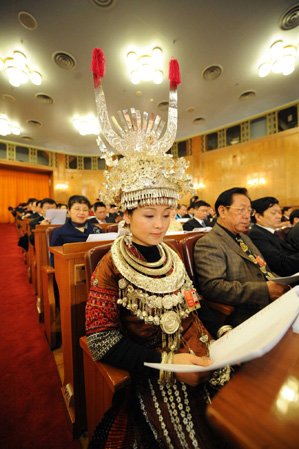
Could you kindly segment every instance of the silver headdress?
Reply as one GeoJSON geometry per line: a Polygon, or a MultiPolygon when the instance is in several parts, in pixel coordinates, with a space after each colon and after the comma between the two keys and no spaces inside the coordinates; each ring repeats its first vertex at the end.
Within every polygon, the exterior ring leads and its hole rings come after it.
{"type": "Polygon", "coordinates": [[[166,153],[173,144],[177,129],[177,86],[180,82],[179,68],[177,60],[171,59],[169,75],[170,83],[168,121],[165,134],[161,137],[166,123],[153,113],[149,116],[147,112],[141,112],[132,108],[130,110],[118,111],[119,122],[112,116],[113,129],[109,120],[104,92],[100,80],[104,74],[104,55],[100,49],[94,49],[92,67],[94,75],[95,95],[98,115],[101,128],[101,138],[106,141],[116,152],[110,151],[98,141],[99,146],[107,165],[111,168],[104,173],[107,182],[103,184],[106,192],[102,192],[102,200],[108,204],[115,204],[125,210],[147,205],[166,204],[174,207],[180,198],[180,191],[192,192],[192,177],[185,174],[188,165],[184,158],[174,159],[172,155],[166,153]],[[125,156],[119,160],[112,160],[115,152],[125,156]]]}

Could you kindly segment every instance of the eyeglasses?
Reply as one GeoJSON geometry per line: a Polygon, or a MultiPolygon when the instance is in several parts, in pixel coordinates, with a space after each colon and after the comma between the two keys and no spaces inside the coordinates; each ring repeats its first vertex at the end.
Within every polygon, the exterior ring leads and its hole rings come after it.
{"type": "Polygon", "coordinates": [[[243,215],[248,214],[251,216],[255,215],[256,211],[254,209],[250,208],[246,209],[248,208],[237,207],[231,206],[224,206],[227,208],[232,208],[237,210],[239,215],[243,215]]]}

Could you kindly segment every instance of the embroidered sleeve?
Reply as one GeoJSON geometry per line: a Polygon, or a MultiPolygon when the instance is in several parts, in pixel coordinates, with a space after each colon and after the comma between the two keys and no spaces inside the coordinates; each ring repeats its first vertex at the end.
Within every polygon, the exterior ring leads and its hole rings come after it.
{"type": "Polygon", "coordinates": [[[104,331],[95,333],[87,336],[87,341],[88,347],[94,361],[98,361],[102,359],[113,346],[120,341],[123,336],[119,330],[113,330],[111,331],[104,331]]]}
{"type": "Polygon", "coordinates": [[[110,253],[108,253],[100,262],[96,268],[92,276],[91,281],[90,291],[86,306],[86,334],[88,335],[104,331],[117,330],[119,327],[119,308],[117,305],[117,300],[119,296],[117,281],[113,268],[110,253]]]}

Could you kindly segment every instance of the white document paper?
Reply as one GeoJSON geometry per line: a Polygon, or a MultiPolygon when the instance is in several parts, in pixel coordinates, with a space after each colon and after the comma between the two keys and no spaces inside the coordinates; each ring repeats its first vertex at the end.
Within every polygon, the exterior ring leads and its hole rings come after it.
{"type": "Polygon", "coordinates": [[[64,224],[65,224],[66,220],[67,210],[65,209],[48,209],[50,210],[46,210],[46,219],[49,219],[51,223],[51,225],[64,224]]]}
{"type": "Polygon", "coordinates": [[[214,363],[208,367],[204,367],[192,365],[145,363],[145,365],[156,369],[160,369],[175,372],[190,372],[209,371],[221,368],[227,365],[232,365],[250,360],[261,356],[269,351],[279,342],[295,319],[299,312],[299,286],[292,289],[244,322],[210,345],[210,355],[214,363]]]}
{"type": "Polygon", "coordinates": [[[294,283],[299,281],[299,272],[296,273],[290,276],[285,277],[269,278],[269,280],[273,281],[281,285],[291,285],[294,283]]]}
{"type": "Polygon", "coordinates": [[[109,233],[91,234],[89,235],[86,241],[88,242],[101,241],[108,241],[114,240],[118,237],[118,233],[112,232],[113,233],[109,233]]]}

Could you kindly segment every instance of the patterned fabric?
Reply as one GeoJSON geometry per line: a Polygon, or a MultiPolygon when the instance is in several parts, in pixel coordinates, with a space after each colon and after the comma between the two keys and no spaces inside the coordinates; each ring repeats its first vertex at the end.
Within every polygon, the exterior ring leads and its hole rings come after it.
{"type": "Polygon", "coordinates": [[[86,335],[93,333],[110,330],[117,329],[119,328],[119,309],[117,305],[117,299],[119,298],[119,294],[118,290],[115,290],[117,284],[111,285],[103,285],[102,281],[98,287],[98,273],[105,265],[105,256],[98,265],[92,276],[89,296],[86,308],[86,335]]]}
{"type": "Polygon", "coordinates": [[[106,332],[104,331],[91,334],[87,336],[87,341],[88,347],[94,361],[101,360],[105,355],[122,337],[121,331],[115,330],[117,331],[110,331],[106,332]]]}

